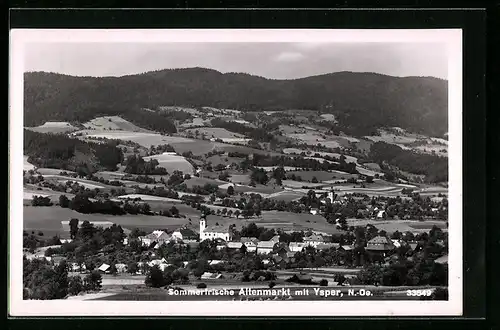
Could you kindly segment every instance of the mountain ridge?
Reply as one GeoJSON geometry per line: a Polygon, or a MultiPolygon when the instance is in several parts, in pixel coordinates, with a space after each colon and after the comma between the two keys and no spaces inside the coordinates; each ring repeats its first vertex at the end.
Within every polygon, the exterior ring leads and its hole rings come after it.
{"type": "Polygon", "coordinates": [[[48,120],[67,120],[89,119],[94,112],[119,114],[120,109],[153,108],[163,105],[194,106],[211,106],[217,108],[230,108],[246,111],[255,111],[297,109],[307,109],[336,114],[341,125],[362,131],[370,127],[397,126],[419,133],[440,136],[447,131],[447,94],[448,84],[446,80],[433,77],[396,77],[375,73],[364,73],[343,71],[289,80],[275,80],[243,73],[222,73],[213,69],[199,68],[165,69],[118,77],[82,77],[39,71],[25,73],[25,120],[27,125],[39,125],[48,120]]]}

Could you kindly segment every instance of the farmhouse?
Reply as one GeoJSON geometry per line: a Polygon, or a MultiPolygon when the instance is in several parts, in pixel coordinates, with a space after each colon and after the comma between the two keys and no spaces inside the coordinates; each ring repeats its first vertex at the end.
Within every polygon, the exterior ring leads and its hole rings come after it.
{"type": "Polygon", "coordinates": [[[313,235],[306,237],[303,238],[305,244],[310,246],[317,247],[319,244],[324,243],[324,239],[323,236],[322,236],[314,234],[313,235]]]}
{"type": "Polygon", "coordinates": [[[158,247],[162,245],[164,243],[168,243],[171,239],[172,237],[165,232],[163,231],[157,230],[145,236],[141,236],[137,238],[141,241],[142,246],[149,246],[154,243],[158,243],[155,245],[158,247]]]}
{"type": "Polygon", "coordinates": [[[276,235],[272,237],[269,241],[273,241],[277,243],[279,243],[280,237],[279,235],[276,235]]]}
{"type": "Polygon", "coordinates": [[[382,236],[377,236],[371,240],[367,243],[366,250],[376,252],[380,252],[384,253],[394,249],[395,247],[391,240],[386,237],[382,236]]]}
{"type": "Polygon", "coordinates": [[[221,274],[206,272],[202,274],[200,278],[203,280],[206,280],[219,279],[223,278],[223,275],[221,274]]]}
{"type": "Polygon", "coordinates": [[[307,243],[297,242],[290,242],[289,244],[289,248],[291,252],[301,252],[305,248],[306,244],[307,243]]]}
{"type": "Polygon", "coordinates": [[[172,233],[172,238],[176,238],[176,239],[181,241],[188,240],[196,240],[198,235],[191,229],[187,228],[188,227],[183,226],[172,233]]]}
{"type": "Polygon", "coordinates": [[[101,272],[105,273],[109,273],[110,265],[104,263],[97,269],[101,272]]]}
{"type": "Polygon", "coordinates": [[[207,227],[206,220],[205,218],[201,218],[200,221],[200,241],[203,241],[207,239],[221,239],[227,242],[231,240],[232,236],[232,232],[231,231],[228,227],[224,226],[214,225],[216,226],[207,227]]]}
{"type": "Polygon", "coordinates": [[[117,263],[119,264],[115,264],[115,267],[118,273],[125,273],[127,270],[127,265],[126,265],[122,263],[117,263]]]}
{"type": "Polygon", "coordinates": [[[260,254],[270,254],[272,251],[273,253],[274,248],[277,244],[276,242],[272,241],[262,241],[257,244],[257,253],[260,254]]]}
{"type": "Polygon", "coordinates": [[[228,242],[227,244],[227,248],[230,249],[241,249],[243,247],[243,243],[239,242],[228,242]]]}
{"type": "Polygon", "coordinates": [[[240,242],[244,244],[246,248],[247,252],[255,252],[257,249],[257,245],[259,241],[257,238],[251,237],[241,237],[240,242]]]}
{"type": "Polygon", "coordinates": [[[314,215],[318,214],[319,210],[318,208],[312,208],[310,211],[311,214],[314,215]]]}

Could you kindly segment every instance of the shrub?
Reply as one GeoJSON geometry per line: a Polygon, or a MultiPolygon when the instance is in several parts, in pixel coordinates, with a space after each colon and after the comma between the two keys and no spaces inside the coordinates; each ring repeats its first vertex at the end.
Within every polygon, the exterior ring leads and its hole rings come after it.
{"type": "Polygon", "coordinates": [[[271,281],[268,286],[270,287],[268,288],[272,288],[277,285],[276,284],[274,281],[273,281],[271,281]]]}
{"type": "Polygon", "coordinates": [[[78,295],[82,290],[83,292],[83,282],[80,276],[74,276],[69,278],[68,292],[72,295],[78,295]]]}
{"type": "Polygon", "coordinates": [[[320,286],[328,286],[328,281],[326,279],[322,279],[319,283],[320,286]]]}
{"type": "Polygon", "coordinates": [[[197,288],[205,288],[208,286],[204,283],[199,283],[198,285],[197,283],[197,288]]]}

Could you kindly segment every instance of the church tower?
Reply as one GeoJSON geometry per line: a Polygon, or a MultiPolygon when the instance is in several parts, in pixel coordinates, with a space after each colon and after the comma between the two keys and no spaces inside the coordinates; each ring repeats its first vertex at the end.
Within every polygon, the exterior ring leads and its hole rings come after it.
{"type": "Polygon", "coordinates": [[[206,217],[207,216],[203,215],[202,216],[200,219],[199,225],[200,237],[200,241],[204,239],[204,231],[206,228],[206,217]]]}

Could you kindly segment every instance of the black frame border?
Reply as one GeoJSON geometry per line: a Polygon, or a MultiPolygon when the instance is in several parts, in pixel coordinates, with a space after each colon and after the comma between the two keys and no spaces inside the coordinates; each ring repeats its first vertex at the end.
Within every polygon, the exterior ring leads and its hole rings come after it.
{"type": "MultiPolygon", "coordinates": [[[[491,257],[491,247],[499,244],[497,238],[485,241],[486,231],[486,133],[486,12],[479,8],[467,10],[455,9],[378,10],[372,9],[322,10],[230,9],[150,10],[116,9],[109,10],[75,9],[56,10],[52,9],[12,9],[9,16],[10,28],[175,28],[343,28],[358,29],[405,28],[410,29],[463,28],[463,75],[463,184],[464,210],[463,214],[464,302],[464,317],[453,318],[441,317],[398,317],[398,321],[405,321],[408,326],[441,327],[450,321],[455,328],[477,328],[484,324],[484,317],[494,315],[494,310],[486,307],[486,281],[485,262],[486,244],[490,245],[487,256],[491,257]]],[[[337,326],[362,328],[366,327],[385,328],[387,320],[396,318],[313,318],[298,318],[292,321],[282,317],[242,318],[204,318],[200,317],[184,318],[172,317],[170,318],[148,318],[148,325],[172,328],[176,326],[202,328],[228,326],[243,328],[265,325],[274,327],[277,320],[284,327],[303,327],[306,322],[314,322],[315,327],[330,327],[334,319],[337,326]]],[[[112,324],[129,326],[140,325],[143,320],[138,318],[109,318],[103,319],[73,318],[15,318],[16,327],[24,328],[36,325],[39,329],[75,326],[80,327],[85,319],[85,325],[94,326],[98,325],[107,326],[112,324]]],[[[500,292],[490,272],[488,279],[488,292],[500,292]]],[[[489,31],[495,26],[489,21],[489,31]]],[[[489,42],[490,52],[495,45],[489,42]]],[[[8,242],[4,234],[1,242],[8,242]]],[[[491,295],[488,302],[493,302],[491,295]]]]}

